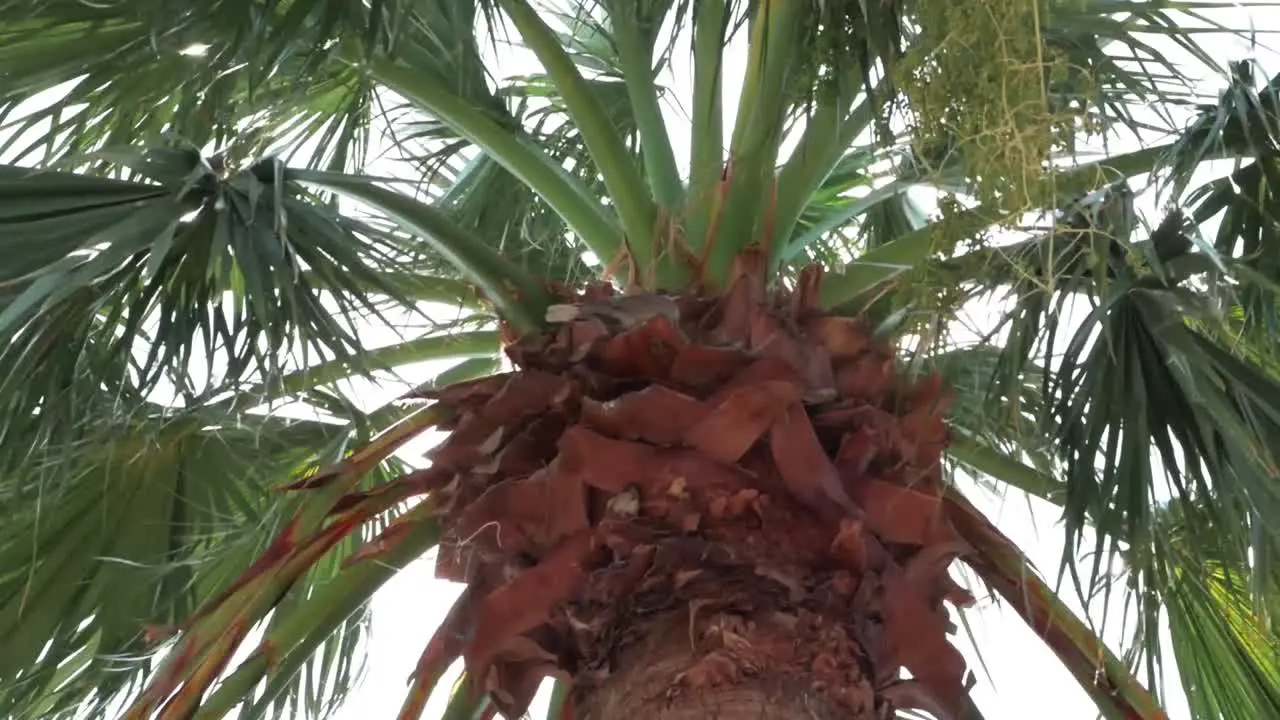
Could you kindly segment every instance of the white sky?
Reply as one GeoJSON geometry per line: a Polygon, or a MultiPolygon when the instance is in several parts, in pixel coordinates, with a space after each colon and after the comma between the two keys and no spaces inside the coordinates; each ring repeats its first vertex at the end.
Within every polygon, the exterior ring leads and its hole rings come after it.
{"type": "MultiPolygon", "coordinates": [[[[972,693],[987,720],[1012,720],[1030,715],[1049,718],[1087,718],[1096,715],[1093,703],[1049,651],[1015,615],[981,597],[979,607],[966,615],[974,634],[973,643],[962,632],[957,640],[979,682],[972,693]],[[980,661],[974,646],[982,649],[980,661]]],[[[364,680],[336,715],[334,720],[360,720],[395,717],[407,688],[407,680],[423,647],[458,594],[461,587],[432,578],[433,554],[414,562],[379,591],[373,599],[373,625],[364,680]]],[[[1021,546],[1050,579],[1054,578],[1063,547],[1058,508],[1011,490],[998,498],[967,482],[970,498],[1008,535],[1021,546]]],[[[1280,70],[1276,53],[1250,48],[1244,40],[1199,38],[1221,62],[1258,56],[1267,71],[1280,70]]],[[[725,124],[732,124],[743,71],[744,47],[740,41],[725,54],[725,124]]],[[[1280,23],[1274,15],[1267,21],[1260,12],[1228,7],[1214,13],[1214,20],[1231,27],[1272,32],[1280,30],[1280,23]]],[[[350,389],[363,407],[376,407],[400,394],[403,384],[352,383],[350,389]]],[[[669,128],[678,160],[687,161],[689,141],[686,115],[678,108],[668,107],[669,128]]],[[[529,73],[531,68],[528,53],[500,48],[496,59],[500,75],[529,73]]],[[[691,82],[687,65],[678,64],[663,81],[675,99],[687,105],[691,82]]],[[[1177,720],[1190,717],[1171,668],[1166,680],[1170,718],[1177,720]]],[[[429,719],[441,715],[457,666],[439,687],[424,716],[429,719]]],[[[363,337],[368,347],[399,342],[394,329],[371,326],[363,337]]],[[[402,369],[402,377],[419,379],[432,376],[448,365],[427,363],[402,369]]],[[[440,437],[433,433],[412,444],[403,454],[416,457],[440,437]]],[[[1210,92],[1223,85],[1223,80],[1206,69],[1191,69],[1191,74],[1203,77],[1210,92]]],[[[1112,142],[1109,149],[1115,153],[1134,149],[1141,143],[1131,138],[1112,142]]],[[[1158,38],[1151,43],[1177,61],[1187,56],[1158,38]]],[[[374,167],[369,172],[382,175],[405,175],[402,167],[374,167]]],[[[1105,636],[1115,649],[1121,628],[1114,621],[1105,636]]],[[[545,686],[531,712],[541,718],[547,698],[545,686]]],[[[994,315],[989,309],[973,308],[971,313],[979,324],[994,315]]],[[[926,195],[912,195],[928,210],[934,210],[932,199],[926,195]]],[[[1067,592],[1069,602],[1079,613],[1080,609],[1067,592]]]]}

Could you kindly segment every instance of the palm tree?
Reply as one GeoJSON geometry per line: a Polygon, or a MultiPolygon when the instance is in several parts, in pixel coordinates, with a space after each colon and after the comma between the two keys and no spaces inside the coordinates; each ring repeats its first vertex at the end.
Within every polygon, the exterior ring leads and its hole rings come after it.
{"type": "Polygon", "coordinates": [[[947,609],[974,601],[947,573],[956,560],[1033,626],[1108,718],[1160,718],[1162,639],[1170,641],[1183,690],[1196,718],[1280,717],[1280,645],[1269,621],[1276,602],[1280,369],[1277,350],[1277,86],[1260,84],[1250,63],[1233,64],[1217,101],[1199,99],[1152,39],[1171,41],[1207,64],[1194,3],[1111,0],[870,3],[841,0],[598,0],[535,8],[528,0],[166,3],[0,0],[0,158],[0,408],[0,716],[182,718],[324,715],[352,685],[371,594],[406,563],[435,548],[437,574],[468,585],[414,671],[401,717],[415,718],[450,663],[464,659],[467,679],[451,692],[450,718],[521,714],[546,675],[558,678],[553,712],[579,717],[793,716],[873,718],[915,708],[940,718],[977,717],[947,609]],[[1070,548],[1052,584],[952,481],[965,474],[1060,505],[1070,548]],[[1133,627],[1118,654],[1066,602],[1124,593],[1133,627]],[[344,381],[396,371],[417,389],[385,404],[354,396],[344,381]],[[1135,151],[1080,158],[1077,138],[1127,132],[1166,138],[1135,151]],[[745,48],[745,78],[730,131],[724,125],[731,39],[745,48]],[[998,307],[976,341],[958,339],[961,309],[977,300],[998,307]],[[510,39],[536,71],[497,78],[491,48],[510,39]],[[663,85],[681,62],[692,75],[691,106],[676,114],[663,85]],[[431,429],[447,433],[417,468],[396,451],[431,429]],[[1161,219],[1145,228],[1135,197],[1157,197],[1161,219]],[[1192,174],[1223,158],[1235,165],[1204,182],[1192,174]],[[942,195],[937,213],[921,210],[917,189],[942,195]],[[426,361],[450,361],[434,378],[413,375],[426,361]]]}

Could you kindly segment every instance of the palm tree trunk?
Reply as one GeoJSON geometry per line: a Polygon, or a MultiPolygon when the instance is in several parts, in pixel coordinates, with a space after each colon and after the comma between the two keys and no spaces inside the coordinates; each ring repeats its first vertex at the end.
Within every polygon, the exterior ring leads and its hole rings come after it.
{"type": "Polygon", "coordinates": [[[506,348],[519,372],[423,393],[458,413],[449,437],[432,451],[439,501],[445,528],[436,574],[475,587],[474,618],[448,621],[441,632],[458,640],[468,668],[508,716],[525,711],[543,670],[572,676],[574,719],[693,718],[885,718],[899,708],[922,708],[950,720],[964,699],[965,662],[949,641],[944,601],[972,602],[947,576],[947,566],[963,548],[941,510],[940,457],[946,441],[945,390],[935,375],[918,381],[895,376],[892,350],[875,339],[865,321],[827,316],[815,307],[821,273],[806,270],[793,297],[763,298],[763,282],[745,260],[740,280],[722,297],[633,294],[555,306],[557,329],[506,348]]]}
{"type": "Polygon", "coordinates": [[[648,634],[619,653],[614,672],[595,686],[581,687],[574,699],[574,720],[703,720],[710,717],[725,720],[827,720],[868,720],[885,716],[876,709],[889,710],[874,694],[864,654],[837,622],[813,616],[801,617],[780,614],[747,620],[738,615],[720,614],[689,607],[656,620],[648,634]]]}

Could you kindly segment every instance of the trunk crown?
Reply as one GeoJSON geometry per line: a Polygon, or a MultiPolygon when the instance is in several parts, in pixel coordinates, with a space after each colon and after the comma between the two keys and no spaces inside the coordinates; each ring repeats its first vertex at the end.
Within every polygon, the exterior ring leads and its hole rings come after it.
{"type": "Polygon", "coordinates": [[[820,269],[805,270],[791,291],[767,291],[759,264],[744,256],[727,293],[616,296],[609,287],[597,287],[550,309],[551,330],[508,345],[515,372],[423,393],[457,412],[449,437],[432,452],[445,531],[436,574],[470,586],[422,658],[418,680],[436,676],[461,655],[473,680],[508,717],[523,713],[545,674],[572,678],[574,707],[610,718],[600,693],[646,639],[685,626],[688,657],[668,668],[666,696],[670,702],[689,691],[767,681],[811,693],[822,704],[859,717],[891,717],[895,708],[915,707],[945,718],[958,716],[967,702],[967,666],[946,637],[951,628],[942,602],[973,602],[948,576],[949,563],[967,550],[946,516],[940,468],[948,395],[935,375],[910,383],[895,374],[893,348],[875,340],[865,322],[826,314],[818,307],[820,269]]]}

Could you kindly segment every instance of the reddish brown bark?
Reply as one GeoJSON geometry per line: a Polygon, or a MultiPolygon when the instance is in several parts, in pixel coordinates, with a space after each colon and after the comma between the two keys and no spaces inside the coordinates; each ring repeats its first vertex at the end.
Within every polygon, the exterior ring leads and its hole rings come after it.
{"type": "Polygon", "coordinates": [[[762,278],[742,262],[740,277],[725,295],[598,297],[555,308],[556,327],[507,347],[518,372],[426,393],[455,413],[450,435],[430,455],[453,479],[436,494],[444,532],[437,575],[470,585],[468,608],[440,630],[457,640],[434,645],[423,658],[423,667],[445,667],[460,653],[477,684],[509,717],[523,713],[545,673],[572,678],[576,718],[888,718],[896,709],[923,708],[943,720],[955,719],[966,702],[966,666],[949,640],[946,601],[962,605],[972,600],[946,576],[950,561],[966,551],[941,509],[940,455],[946,443],[946,392],[937,378],[905,379],[895,374],[892,349],[878,342],[861,321],[828,317],[816,306],[819,273],[807,271],[795,294],[766,298],[762,278]]]}
{"type": "MultiPolygon", "coordinates": [[[[878,710],[871,683],[857,659],[860,648],[850,642],[845,644],[846,657],[839,658],[827,651],[832,643],[819,643],[807,647],[796,637],[796,617],[781,616],[745,621],[737,616],[717,615],[690,623],[688,609],[664,617],[649,635],[619,654],[616,671],[596,687],[583,688],[575,697],[575,720],[699,720],[714,718],[722,720],[866,720],[890,716],[882,700],[878,710]]],[[[831,639],[845,635],[837,623],[812,617],[813,632],[831,639]]]]}

